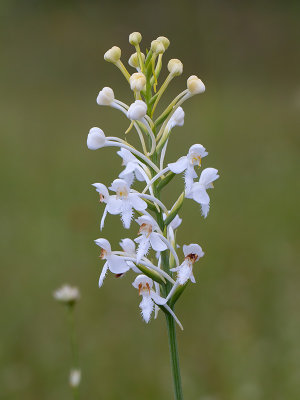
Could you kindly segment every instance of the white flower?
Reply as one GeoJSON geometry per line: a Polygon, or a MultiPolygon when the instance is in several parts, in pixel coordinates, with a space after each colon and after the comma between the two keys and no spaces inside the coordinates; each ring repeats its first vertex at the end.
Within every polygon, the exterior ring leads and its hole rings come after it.
{"type": "Polygon", "coordinates": [[[210,205],[210,200],[209,196],[206,191],[206,190],[214,187],[213,184],[214,181],[219,178],[218,170],[214,168],[207,168],[202,171],[199,182],[194,182],[192,186],[191,191],[188,196],[188,198],[191,198],[200,204],[202,211],[202,215],[206,218],[209,211],[210,205]]]}
{"type": "Polygon", "coordinates": [[[127,117],[131,120],[142,120],[145,116],[147,112],[147,107],[146,103],[141,100],[136,100],[135,102],[131,104],[127,112],[127,117]]]}
{"type": "Polygon", "coordinates": [[[195,144],[191,146],[187,155],[180,158],[174,163],[167,164],[169,168],[173,173],[177,174],[181,173],[185,170],[185,184],[187,195],[190,191],[195,178],[197,178],[197,173],[193,170],[195,165],[201,166],[201,161],[203,157],[207,156],[206,149],[200,144],[195,144]]]}
{"type": "Polygon", "coordinates": [[[81,370],[77,369],[73,369],[70,371],[69,382],[70,386],[73,388],[75,388],[79,386],[81,379],[81,370]]]}
{"type": "Polygon", "coordinates": [[[122,148],[116,153],[124,160],[122,164],[123,166],[124,164],[125,168],[119,175],[119,177],[127,182],[129,186],[131,186],[135,178],[139,181],[145,181],[145,178],[141,172],[141,168],[137,159],[129,150],[122,148]]]}
{"type": "MultiPolygon", "coordinates": [[[[130,238],[126,238],[121,240],[120,245],[125,253],[127,253],[127,255],[131,257],[136,258],[136,246],[133,240],[129,239],[130,238]]],[[[126,261],[127,265],[135,272],[137,273],[141,273],[141,272],[132,261],[126,261]]]]}
{"type": "Polygon", "coordinates": [[[164,43],[162,39],[162,37],[159,37],[161,38],[152,41],[151,44],[151,49],[154,54],[163,54],[165,52],[166,48],[164,43]]]}
{"type": "Polygon", "coordinates": [[[165,50],[167,50],[168,46],[169,48],[170,43],[169,39],[163,36],[159,36],[156,40],[161,42],[163,45],[165,50]]]}
{"type": "Polygon", "coordinates": [[[170,74],[174,76],[178,76],[182,74],[183,70],[183,65],[181,61],[177,59],[171,59],[168,63],[167,67],[170,74]]]}
{"type": "Polygon", "coordinates": [[[108,240],[101,238],[94,241],[101,249],[100,258],[106,260],[99,279],[99,287],[101,287],[104,279],[108,270],[117,275],[123,274],[123,273],[127,272],[130,268],[127,263],[123,259],[123,258],[112,253],[110,244],[108,240]]]}
{"type": "Polygon", "coordinates": [[[140,226],[139,232],[140,236],[135,239],[135,242],[139,244],[137,255],[137,264],[148,252],[151,245],[153,250],[158,251],[163,251],[167,249],[167,246],[160,237],[161,235],[154,231],[159,229],[157,223],[152,217],[146,215],[140,217],[135,220],[140,226]]]}
{"type": "Polygon", "coordinates": [[[104,133],[101,129],[97,127],[94,127],[90,129],[87,139],[87,147],[91,150],[96,150],[104,146],[106,142],[106,138],[104,133]]]}
{"type": "Polygon", "coordinates": [[[187,87],[189,91],[190,94],[193,95],[203,93],[205,90],[205,86],[203,82],[197,76],[193,75],[189,77],[187,81],[187,87]]]}
{"type": "Polygon", "coordinates": [[[116,200],[111,203],[110,207],[114,213],[120,213],[123,224],[126,229],[129,229],[133,215],[133,209],[140,211],[144,211],[147,207],[147,203],[139,197],[137,193],[131,192],[128,184],[125,180],[121,179],[115,179],[109,189],[116,192],[116,200]]]}
{"type": "Polygon", "coordinates": [[[146,78],[144,74],[139,72],[138,72],[131,75],[129,80],[130,86],[132,91],[139,92],[143,90],[144,90],[146,83],[146,78]]]}
{"type": "Polygon", "coordinates": [[[138,275],[132,284],[135,288],[139,290],[139,293],[142,297],[142,301],[139,306],[141,310],[142,316],[145,322],[148,323],[151,317],[152,311],[153,313],[154,303],[159,304],[163,304],[167,301],[152,290],[153,285],[153,280],[145,275],[138,275]]]}
{"type": "Polygon", "coordinates": [[[113,90],[109,87],[104,87],[99,93],[96,100],[99,105],[108,106],[109,106],[113,103],[114,99],[114,94],[113,90]]]}
{"type": "Polygon", "coordinates": [[[121,57],[121,50],[119,47],[115,46],[112,47],[112,48],[107,51],[104,55],[104,58],[105,60],[114,64],[118,62],[116,61],[119,61],[121,57]]]}
{"type": "Polygon", "coordinates": [[[177,280],[180,285],[184,285],[189,279],[194,283],[196,282],[193,273],[193,264],[200,258],[204,256],[204,252],[203,252],[201,247],[197,244],[192,244],[188,245],[183,245],[183,250],[185,258],[184,262],[179,266],[175,268],[172,268],[171,271],[176,272],[177,272],[177,280]]]}
{"type": "Polygon", "coordinates": [[[178,107],[173,114],[169,121],[168,121],[166,129],[170,130],[174,128],[172,127],[179,126],[183,126],[184,122],[184,118],[185,114],[182,108],[183,107],[178,107]]]}
{"type": "Polygon", "coordinates": [[[68,304],[73,304],[77,301],[79,300],[80,296],[79,289],[76,287],[71,287],[71,286],[67,284],[56,290],[53,294],[54,297],[57,301],[68,304]]]}
{"type": "Polygon", "coordinates": [[[91,185],[94,186],[99,194],[100,198],[100,203],[105,203],[106,205],[105,209],[104,210],[100,225],[100,230],[102,230],[104,226],[104,223],[108,212],[109,214],[115,215],[119,214],[119,209],[116,209],[115,205],[116,201],[116,196],[114,195],[110,195],[107,188],[104,184],[100,183],[95,183],[91,185]]]}

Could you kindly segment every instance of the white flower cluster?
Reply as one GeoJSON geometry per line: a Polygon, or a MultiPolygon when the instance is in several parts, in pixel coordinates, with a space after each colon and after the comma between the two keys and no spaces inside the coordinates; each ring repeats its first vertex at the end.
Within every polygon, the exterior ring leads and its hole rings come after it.
{"type": "Polygon", "coordinates": [[[130,127],[126,132],[127,138],[130,131],[134,128],[139,137],[142,149],[138,150],[126,140],[116,137],[107,137],[100,128],[94,127],[90,130],[87,139],[87,148],[94,150],[106,147],[116,147],[124,168],[109,187],[100,182],[93,184],[100,197],[100,203],[104,203],[103,215],[100,224],[100,230],[104,229],[104,224],[107,214],[119,215],[125,229],[129,229],[133,220],[139,227],[136,236],[133,240],[129,238],[122,239],[120,243],[121,250],[112,250],[109,241],[101,237],[94,242],[101,248],[100,257],[105,263],[99,279],[100,288],[108,271],[119,277],[131,270],[137,275],[132,284],[142,298],[140,305],[143,318],[148,323],[154,309],[160,308],[166,313],[171,314],[177,323],[182,327],[173,310],[175,302],[181,294],[188,281],[195,283],[192,266],[205,254],[199,244],[182,245],[183,259],[181,263],[177,254],[176,232],[182,221],[178,216],[178,212],[185,198],[194,200],[201,205],[202,216],[206,217],[209,211],[210,199],[207,190],[213,187],[213,183],[219,176],[216,168],[205,168],[198,177],[197,169],[201,167],[203,158],[209,154],[201,144],[192,145],[187,154],[181,157],[175,162],[164,165],[164,160],[169,140],[174,127],[184,125],[184,113],[181,104],[194,95],[205,92],[205,85],[195,74],[187,79],[187,86],[155,120],[153,116],[157,104],[173,78],[183,73],[183,65],[179,59],[171,59],[168,64],[169,75],[157,91],[158,79],[162,66],[162,57],[170,43],[166,37],[160,37],[153,41],[146,57],[141,51],[139,45],[142,38],[141,33],[135,32],[129,36],[129,41],[137,51],[129,57],[129,65],[137,70],[131,75],[121,61],[121,49],[115,46],[105,53],[104,58],[118,67],[126,79],[134,95],[134,102],[129,105],[115,98],[114,91],[108,87],[104,87],[96,97],[99,105],[112,107],[122,112],[130,121],[130,127]],[[161,192],[176,174],[183,174],[185,184],[179,197],[171,207],[167,207],[161,200],[161,192]],[[145,183],[143,191],[137,191],[134,187],[135,181],[145,183]],[[148,255],[153,249],[157,260],[154,264],[148,255]]]}

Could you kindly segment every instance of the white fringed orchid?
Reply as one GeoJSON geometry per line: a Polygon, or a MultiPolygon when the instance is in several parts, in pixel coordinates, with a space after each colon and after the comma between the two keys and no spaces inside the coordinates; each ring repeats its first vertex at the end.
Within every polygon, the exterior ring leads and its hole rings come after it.
{"type": "Polygon", "coordinates": [[[128,150],[122,148],[122,149],[117,152],[117,153],[122,159],[123,160],[122,165],[126,167],[124,169],[119,175],[119,177],[127,182],[130,187],[134,181],[135,177],[138,181],[144,181],[146,180],[145,175],[146,174],[143,170],[139,163],[138,159],[128,150]]]}
{"type": "Polygon", "coordinates": [[[139,197],[137,193],[131,192],[128,184],[125,180],[121,179],[115,179],[109,189],[115,192],[116,196],[115,200],[110,202],[110,208],[114,211],[111,213],[121,214],[121,219],[125,228],[128,229],[130,228],[131,221],[133,217],[133,209],[140,211],[144,211],[147,207],[147,203],[139,197]]]}
{"type": "Polygon", "coordinates": [[[118,275],[127,272],[130,268],[126,262],[124,261],[122,257],[117,255],[113,254],[111,250],[111,246],[108,240],[101,238],[95,240],[95,243],[101,248],[100,259],[106,260],[106,263],[105,263],[99,278],[99,287],[103,286],[103,281],[105,278],[107,271],[109,270],[113,273],[118,275]]]}
{"type": "Polygon", "coordinates": [[[148,323],[150,320],[155,304],[159,305],[165,308],[172,316],[178,324],[183,331],[183,328],[180,322],[174,313],[170,308],[170,307],[166,305],[166,300],[159,295],[152,289],[153,285],[153,280],[145,275],[138,275],[132,284],[137,290],[138,288],[139,293],[142,297],[142,301],[139,306],[141,310],[142,316],[145,322],[148,323]]]}
{"type": "Polygon", "coordinates": [[[189,193],[195,178],[197,178],[197,175],[194,169],[195,165],[201,166],[201,162],[204,157],[208,154],[205,148],[200,144],[195,144],[190,147],[188,154],[179,158],[175,163],[168,164],[169,169],[175,174],[179,174],[185,171],[185,188],[187,193],[189,193]]]}
{"type": "Polygon", "coordinates": [[[152,217],[146,215],[140,217],[135,220],[140,226],[139,232],[140,236],[135,239],[135,242],[139,244],[137,254],[137,263],[148,253],[150,247],[156,251],[163,251],[167,249],[167,245],[162,239],[162,235],[156,232],[160,230],[156,222],[152,217]]]}
{"type": "MultiPolygon", "coordinates": [[[[129,238],[126,238],[121,240],[120,245],[122,249],[126,255],[131,257],[136,258],[136,246],[134,242],[134,241],[129,238]]],[[[126,261],[127,264],[133,271],[137,273],[141,273],[140,269],[136,267],[136,265],[131,261],[126,261]]]]}
{"type": "Polygon", "coordinates": [[[218,170],[214,168],[207,168],[202,171],[199,182],[195,182],[192,186],[191,191],[188,197],[193,199],[201,205],[202,215],[206,218],[209,211],[210,205],[210,200],[209,196],[206,191],[207,189],[214,188],[213,183],[218,177],[219,179],[218,170]]]}
{"type": "Polygon", "coordinates": [[[181,285],[183,285],[189,280],[194,283],[196,282],[193,273],[193,264],[197,261],[202,257],[204,256],[204,252],[203,252],[201,247],[197,244],[191,244],[189,245],[185,245],[183,246],[183,250],[185,258],[184,262],[179,266],[175,268],[171,269],[171,271],[176,272],[177,272],[177,282],[181,285]]]}

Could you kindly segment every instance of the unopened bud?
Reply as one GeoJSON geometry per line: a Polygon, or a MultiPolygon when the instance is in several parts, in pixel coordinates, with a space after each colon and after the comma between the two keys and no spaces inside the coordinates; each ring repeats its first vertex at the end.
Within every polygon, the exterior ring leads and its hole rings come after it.
{"type": "Polygon", "coordinates": [[[190,93],[193,95],[197,94],[202,93],[205,91],[205,86],[203,82],[197,76],[193,75],[194,76],[190,76],[187,81],[187,87],[190,93]]]}
{"type": "Polygon", "coordinates": [[[115,46],[112,47],[112,48],[107,51],[104,55],[104,59],[107,61],[115,64],[116,62],[120,60],[121,56],[121,50],[119,47],[115,46]]]}
{"type": "Polygon", "coordinates": [[[165,52],[165,48],[163,42],[157,39],[151,42],[151,49],[154,54],[163,54],[165,52]]]}
{"type": "MultiPolygon", "coordinates": [[[[128,62],[131,67],[136,68],[140,68],[139,59],[137,53],[135,53],[131,55],[128,62]]],[[[141,54],[142,61],[144,64],[145,59],[145,55],[143,53],[139,53],[141,54]]]]}
{"type": "Polygon", "coordinates": [[[140,120],[145,117],[145,116],[147,112],[147,107],[146,103],[141,100],[136,100],[135,102],[131,104],[129,108],[127,113],[127,117],[132,120],[140,120]]]}
{"type": "Polygon", "coordinates": [[[178,76],[182,74],[183,70],[183,65],[181,61],[177,59],[171,59],[168,64],[167,68],[171,75],[176,76],[178,76]]]}
{"type": "Polygon", "coordinates": [[[90,129],[87,139],[87,147],[91,150],[96,150],[104,146],[106,142],[106,138],[104,133],[101,129],[97,127],[94,127],[90,129]]]}
{"type": "Polygon", "coordinates": [[[141,41],[142,39],[142,35],[138,32],[134,32],[129,35],[129,43],[133,45],[133,46],[137,46],[141,41]]]}
{"type": "Polygon", "coordinates": [[[145,88],[146,82],[146,78],[144,74],[142,73],[135,73],[131,75],[130,80],[130,86],[132,91],[140,92],[141,91],[145,88]]]}
{"type": "Polygon", "coordinates": [[[169,39],[163,36],[161,36],[156,39],[157,40],[159,41],[162,42],[163,45],[165,50],[167,50],[168,46],[169,48],[170,43],[169,39]]]}
{"type": "Polygon", "coordinates": [[[113,90],[109,87],[104,87],[99,93],[96,100],[99,105],[107,106],[111,105],[114,99],[114,94],[113,90]]]}

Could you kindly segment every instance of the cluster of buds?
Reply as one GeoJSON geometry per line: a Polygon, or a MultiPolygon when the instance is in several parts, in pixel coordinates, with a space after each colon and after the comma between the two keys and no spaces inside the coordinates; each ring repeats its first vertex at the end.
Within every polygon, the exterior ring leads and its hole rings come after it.
{"type": "Polygon", "coordinates": [[[150,48],[144,54],[140,48],[142,37],[140,33],[135,32],[129,35],[129,42],[136,50],[129,58],[129,66],[136,70],[130,74],[121,60],[121,48],[114,46],[104,54],[104,59],[117,66],[126,79],[134,96],[132,104],[127,104],[115,98],[113,89],[105,86],[97,95],[97,103],[102,106],[110,106],[122,112],[130,121],[130,126],[125,133],[127,139],[134,128],[140,140],[141,146],[140,151],[126,140],[117,137],[106,136],[100,128],[94,127],[88,132],[87,143],[88,149],[95,150],[105,147],[116,147],[124,168],[109,187],[102,183],[93,184],[100,197],[100,206],[104,206],[103,214],[100,224],[100,230],[104,229],[104,223],[108,214],[119,215],[125,229],[129,229],[133,221],[139,226],[136,237],[132,239],[126,238],[120,240],[120,250],[112,250],[110,243],[105,238],[99,238],[94,242],[101,248],[100,259],[105,261],[99,280],[99,288],[103,285],[104,279],[109,271],[117,276],[131,272],[137,275],[132,284],[142,298],[140,306],[143,319],[148,323],[154,310],[156,316],[159,309],[172,316],[182,329],[181,325],[173,310],[176,302],[189,282],[196,283],[193,271],[194,264],[205,255],[199,244],[183,244],[183,255],[177,254],[179,246],[176,241],[176,232],[182,221],[178,214],[185,198],[199,203],[204,219],[208,215],[210,204],[208,189],[213,188],[213,182],[219,177],[217,168],[204,168],[199,175],[198,171],[202,166],[202,161],[208,154],[204,146],[200,144],[193,144],[187,153],[174,162],[166,165],[164,161],[169,140],[175,127],[183,127],[185,114],[182,107],[183,103],[190,98],[205,91],[204,83],[195,74],[187,79],[186,88],[154,119],[157,106],[163,94],[172,80],[183,73],[183,63],[177,59],[168,60],[167,68],[169,73],[163,83],[159,87],[158,80],[163,64],[163,57],[171,42],[166,37],[159,37],[151,42],[150,48]],[[183,174],[184,182],[181,193],[172,206],[166,206],[161,200],[161,193],[177,174],[183,174]],[[144,182],[145,186],[141,192],[133,188],[135,181],[144,182]]]}

